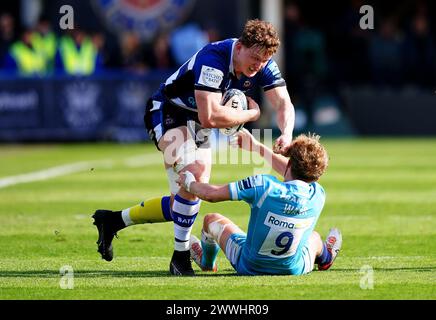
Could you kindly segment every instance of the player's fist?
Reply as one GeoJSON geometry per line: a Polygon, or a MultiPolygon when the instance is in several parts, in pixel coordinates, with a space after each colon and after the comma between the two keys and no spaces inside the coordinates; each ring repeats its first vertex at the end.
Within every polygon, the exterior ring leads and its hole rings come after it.
{"type": "Polygon", "coordinates": [[[237,134],[233,135],[230,139],[230,144],[235,147],[238,147],[244,150],[248,151],[252,151],[256,149],[258,147],[259,143],[256,139],[247,129],[243,128],[237,134]]]}
{"type": "Polygon", "coordinates": [[[274,153],[280,154],[285,156],[287,153],[292,142],[292,136],[290,135],[285,135],[283,134],[279,137],[278,137],[274,144],[273,149],[274,153]]]}
{"type": "Polygon", "coordinates": [[[252,117],[251,117],[250,121],[255,121],[259,119],[260,115],[260,109],[258,104],[251,98],[247,96],[248,106],[249,111],[252,113],[252,117]]]}

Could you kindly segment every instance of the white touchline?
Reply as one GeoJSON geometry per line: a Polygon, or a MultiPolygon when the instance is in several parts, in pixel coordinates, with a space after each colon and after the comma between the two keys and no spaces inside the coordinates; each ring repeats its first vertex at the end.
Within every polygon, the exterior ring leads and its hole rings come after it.
{"type": "Polygon", "coordinates": [[[162,157],[151,156],[142,154],[130,157],[120,161],[114,160],[105,160],[87,161],[67,164],[54,167],[37,171],[8,177],[0,178],[0,189],[19,184],[51,179],[57,177],[75,173],[90,170],[95,167],[103,168],[112,168],[117,162],[131,168],[144,167],[151,165],[154,165],[162,163],[162,157]]]}
{"type": "MultiPolygon", "coordinates": [[[[90,170],[95,167],[103,168],[110,168],[114,166],[116,162],[115,160],[102,160],[98,161],[87,161],[67,164],[46,169],[28,173],[8,177],[0,178],[0,188],[4,188],[10,186],[18,184],[44,180],[79,172],[90,170]]],[[[144,166],[161,163],[162,159],[152,159],[155,161],[145,161],[147,156],[136,156],[125,159],[122,163],[127,166],[132,166],[132,161],[139,167],[140,159],[144,161],[142,165],[144,166]]]]}
{"type": "Polygon", "coordinates": [[[76,163],[68,164],[28,173],[2,178],[0,180],[0,188],[4,188],[13,185],[43,180],[46,180],[52,178],[82,171],[89,170],[92,166],[92,162],[80,162],[76,163]]]}

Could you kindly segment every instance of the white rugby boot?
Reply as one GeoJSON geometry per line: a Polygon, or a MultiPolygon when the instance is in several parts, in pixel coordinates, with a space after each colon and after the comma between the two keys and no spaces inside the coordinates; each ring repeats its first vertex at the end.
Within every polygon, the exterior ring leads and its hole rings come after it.
{"type": "Polygon", "coordinates": [[[340,231],[336,228],[331,228],[327,237],[326,241],[325,241],[327,249],[331,254],[332,258],[330,262],[322,265],[320,264],[318,265],[318,269],[321,270],[327,270],[331,267],[339,252],[341,248],[342,244],[342,236],[340,231]]]}

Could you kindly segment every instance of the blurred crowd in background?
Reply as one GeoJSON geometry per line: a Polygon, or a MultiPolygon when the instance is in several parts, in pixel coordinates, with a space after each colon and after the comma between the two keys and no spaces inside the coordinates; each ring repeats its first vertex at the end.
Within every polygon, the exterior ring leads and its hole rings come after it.
{"type": "MultiPolygon", "coordinates": [[[[422,88],[433,88],[436,83],[436,50],[435,27],[432,23],[435,17],[435,4],[431,1],[373,1],[353,0],[319,4],[311,1],[285,0],[283,4],[283,33],[281,37],[284,62],[281,67],[295,103],[304,106],[309,123],[313,119],[314,107],[318,98],[328,95],[339,96],[336,91],[344,85],[364,85],[369,84],[373,87],[401,87],[412,85],[422,88]],[[374,29],[362,29],[360,24],[363,14],[359,9],[366,4],[372,5],[374,12],[374,29]]],[[[202,15],[194,12],[175,27],[157,32],[152,39],[144,39],[138,33],[127,31],[113,35],[102,23],[89,29],[89,24],[75,23],[73,30],[62,30],[54,22],[60,18],[48,15],[53,4],[48,1],[42,1],[43,5],[38,18],[33,25],[25,25],[20,17],[13,13],[5,11],[0,14],[0,56],[1,74],[42,77],[59,74],[85,76],[114,71],[142,75],[155,71],[170,71],[176,69],[207,43],[220,40],[229,36],[224,30],[230,16],[223,18],[212,14],[207,24],[195,18],[202,15]]],[[[259,17],[260,0],[245,2],[251,11],[245,14],[246,18],[259,17]]],[[[240,21],[240,28],[234,28],[232,36],[238,37],[245,21],[240,21]]],[[[87,21],[94,19],[86,17],[87,21]]]]}
{"type": "MultiPolygon", "coordinates": [[[[392,7],[392,3],[386,8],[375,6],[375,30],[362,30],[358,24],[362,16],[358,9],[367,2],[359,0],[352,0],[336,6],[332,5],[327,13],[322,6],[321,12],[309,2],[297,1],[285,1],[285,7],[283,11],[284,31],[282,38],[285,65],[284,72],[292,87],[301,89],[334,85],[342,82],[399,85],[410,83],[432,87],[436,82],[436,54],[435,31],[431,21],[435,14],[429,1],[404,1],[392,7]]],[[[217,20],[213,27],[206,28],[195,22],[187,21],[173,29],[160,32],[150,41],[145,42],[134,32],[123,33],[113,41],[108,42],[105,30],[87,30],[78,25],[72,30],[60,31],[51,24],[51,20],[43,11],[34,26],[24,27],[13,13],[3,12],[0,16],[0,59],[2,71],[17,72],[23,75],[48,75],[58,72],[76,75],[89,75],[103,70],[120,69],[130,72],[143,74],[151,70],[176,68],[206,43],[222,39],[217,20]]],[[[241,30],[234,30],[236,38],[241,30]]]]}
{"type": "Polygon", "coordinates": [[[338,7],[337,15],[325,21],[313,22],[310,18],[296,3],[291,3],[286,6],[285,15],[285,23],[286,70],[296,85],[303,79],[307,77],[328,83],[370,83],[374,85],[399,85],[411,83],[426,86],[433,86],[436,82],[436,56],[435,27],[431,22],[435,14],[427,1],[409,1],[397,2],[395,6],[388,2],[386,8],[374,6],[375,20],[374,30],[362,30],[359,23],[363,15],[358,11],[361,7],[371,1],[351,0],[347,6],[338,7]]]}
{"type": "Polygon", "coordinates": [[[15,16],[7,12],[3,12],[0,16],[0,63],[3,73],[18,74],[24,76],[47,76],[56,74],[79,75],[83,76],[96,74],[110,70],[123,71],[142,75],[155,70],[169,70],[178,67],[188,59],[199,49],[208,43],[222,39],[215,28],[203,29],[196,23],[187,22],[172,30],[164,30],[160,32],[150,41],[146,41],[134,32],[124,32],[107,42],[107,33],[103,30],[90,30],[75,23],[74,29],[60,30],[51,23],[52,19],[45,14],[41,15],[32,27],[23,27],[15,16]]]}
{"type": "Polygon", "coordinates": [[[90,75],[106,70],[117,69],[139,74],[143,74],[151,70],[162,69],[172,69],[186,61],[192,53],[208,43],[219,39],[215,34],[204,31],[196,24],[186,24],[171,32],[159,33],[151,43],[142,42],[140,36],[132,32],[123,34],[115,45],[107,46],[104,32],[91,32],[78,27],[60,34],[54,32],[49,19],[42,16],[33,28],[26,29],[17,36],[14,17],[6,12],[0,16],[1,34],[1,58],[3,71],[14,73],[17,72],[21,75],[30,75],[43,76],[58,73],[64,73],[70,75],[90,75]]]}

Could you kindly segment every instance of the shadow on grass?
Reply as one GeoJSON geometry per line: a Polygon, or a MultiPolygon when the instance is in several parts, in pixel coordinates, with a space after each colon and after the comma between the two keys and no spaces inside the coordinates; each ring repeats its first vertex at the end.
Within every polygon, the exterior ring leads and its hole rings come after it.
{"type": "MultiPolygon", "coordinates": [[[[134,271],[102,270],[74,270],[74,276],[80,278],[103,278],[107,277],[124,278],[139,278],[162,277],[175,277],[166,270],[134,271]]],[[[62,276],[58,270],[38,270],[16,271],[10,271],[0,271],[0,278],[14,277],[31,278],[50,278],[62,276]]],[[[430,266],[428,267],[409,267],[387,268],[373,268],[374,271],[382,271],[387,272],[398,271],[431,272],[436,270],[436,266],[430,266]]],[[[221,277],[238,276],[233,270],[224,270],[218,273],[206,272],[196,272],[196,277],[221,277]]],[[[327,271],[330,272],[359,272],[360,268],[352,268],[346,269],[337,268],[327,271]]]]}
{"type": "MultiPolygon", "coordinates": [[[[124,271],[102,270],[85,270],[87,271],[79,270],[74,270],[74,277],[81,278],[101,278],[105,277],[126,278],[136,278],[159,277],[175,277],[168,272],[170,271],[162,270],[138,271],[124,271]]],[[[58,277],[62,276],[58,270],[28,270],[26,271],[0,271],[0,278],[13,277],[34,278],[49,278],[58,277]]],[[[214,273],[197,272],[195,277],[208,277],[212,276],[216,277],[231,276],[236,276],[236,273],[222,273],[218,274],[214,273]]]]}
{"type": "MultiPolygon", "coordinates": [[[[375,271],[382,271],[386,272],[393,271],[404,271],[425,272],[430,272],[434,270],[436,270],[436,266],[429,266],[427,267],[400,267],[388,268],[373,267],[374,272],[375,271]]],[[[358,272],[362,269],[358,268],[347,268],[349,269],[333,268],[335,269],[330,269],[329,272],[358,272]]]]}

